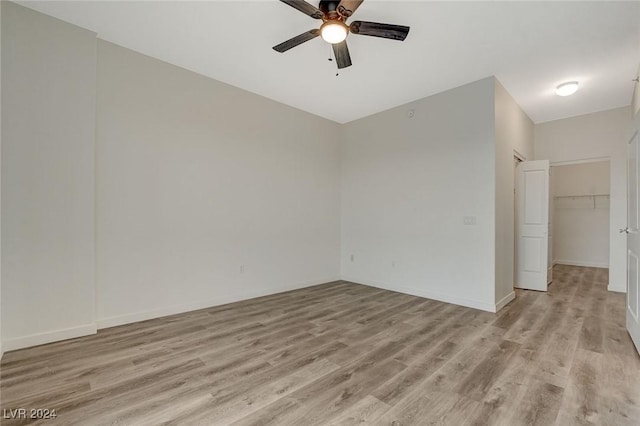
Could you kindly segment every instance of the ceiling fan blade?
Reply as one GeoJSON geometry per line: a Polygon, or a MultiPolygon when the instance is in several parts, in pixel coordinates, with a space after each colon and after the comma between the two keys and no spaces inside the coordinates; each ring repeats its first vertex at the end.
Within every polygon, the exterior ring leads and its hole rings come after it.
{"type": "Polygon", "coordinates": [[[317,29],[315,29],[301,34],[288,40],[273,47],[275,51],[282,53],[290,49],[310,40],[320,35],[320,31],[317,29]]]}
{"type": "Polygon", "coordinates": [[[356,10],[361,4],[364,0],[342,0],[339,4],[337,8],[338,13],[344,17],[350,17],[356,10]]]}
{"type": "Polygon", "coordinates": [[[324,17],[324,13],[319,9],[303,0],[279,0],[282,2],[292,7],[313,18],[317,19],[321,19],[324,17]]]}
{"type": "Polygon", "coordinates": [[[410,27],[398,25],[361,21],[355,21],[350,24],[350,31],[354,34],[372,36],[396,40],[403,41],[408,35],[410,27]]]}
{"type": "Polygon", "coordinates": [[[351,66],[352,64],[349,52],[346,41],[339,42],[341,43],[332,44],[334,55],[339,69],[345,68],[351,66]]]}

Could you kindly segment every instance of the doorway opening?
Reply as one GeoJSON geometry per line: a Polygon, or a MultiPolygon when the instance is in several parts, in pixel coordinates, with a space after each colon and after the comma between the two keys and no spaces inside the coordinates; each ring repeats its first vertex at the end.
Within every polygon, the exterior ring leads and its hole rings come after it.
{"type": "Polygon", "coordinates": [[[552,205],[550,211],[552,218],[551,223],[553,239],[552,264],[605,268],[609,268],[610,202],[610,160],[600,160],[570,164],[552,165],[551,198],[552,205]]]}

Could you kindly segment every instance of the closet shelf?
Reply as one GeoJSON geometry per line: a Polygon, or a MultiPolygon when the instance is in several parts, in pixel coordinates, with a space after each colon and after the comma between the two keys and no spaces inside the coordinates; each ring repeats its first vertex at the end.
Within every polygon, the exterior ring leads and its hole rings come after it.
{"type": "Polygon", "coordinates": [[[568,195],[556,196],[553,198],[557,199],[576,198],[581,198],[604,197],[609,198],[609,194],[595,194],[591,195],[568,195]]]}
{"type": "Polygon", "coordinates": [[[560,209],[609,209],[609,194],[594,194],[592,195],[570,195],[554,196],[554,202],[555,208],[560,209]]]}

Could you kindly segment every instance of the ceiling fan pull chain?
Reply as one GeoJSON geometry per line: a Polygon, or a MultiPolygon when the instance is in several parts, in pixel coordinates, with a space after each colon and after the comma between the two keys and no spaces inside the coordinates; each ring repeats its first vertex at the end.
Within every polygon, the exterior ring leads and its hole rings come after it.
{"type": "MultiPolygon", "coordinates": [[[[329,56],[328,61],[333,62],[333,58],[332,57],[333,53],[333,49],[331,45],[329,45],[329,56]]],[[[339,76],[339,72],[336,72],[336,77],[339,76]]]]}

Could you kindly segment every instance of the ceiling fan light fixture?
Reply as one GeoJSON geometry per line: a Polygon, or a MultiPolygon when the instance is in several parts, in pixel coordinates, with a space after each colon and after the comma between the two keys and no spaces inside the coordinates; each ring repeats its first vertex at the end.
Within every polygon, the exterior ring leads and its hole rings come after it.
{"type": "Polygon", "coordinates": [[[320,27],[321,36],[325,41],[332,44],[336,44],[341,42],[345,40],[347,36],[348,32],[348,28],[342,22],[338,21],[327,21],[320,27]]]}
{"type": "Polygon", "coordinates": [[[576,81],[572,81],[570,82],[566,82],[557,86],[556,89],[556,94],[563,97],[572,95],[573,94],[578,90],[579,83],[576,81]]]}

